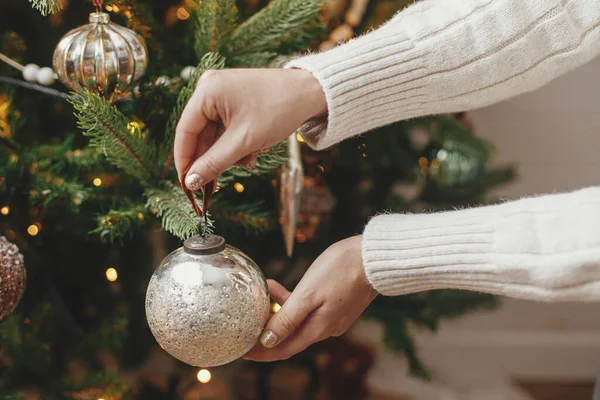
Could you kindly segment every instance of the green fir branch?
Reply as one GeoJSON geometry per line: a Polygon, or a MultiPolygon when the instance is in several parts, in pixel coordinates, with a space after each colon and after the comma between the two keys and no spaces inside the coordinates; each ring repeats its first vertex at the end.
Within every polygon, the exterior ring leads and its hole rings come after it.
{"type": "Polygon", "coordinates": [[[111,210],[106,214],[97,216],[96,219],[98,227],[89,233],[97,234],[102,238],[110,242],[126,239],[131,237],[134,231],[140,229],[144,224],[148,216],[148,210],[143,205],[127,205],[115,210],[111,210]]]}
{"type": "Polygon", "coordinates": [[[197,23],[197,29],[195,39],[195,49],[198,59],[202,59],[206,53],[222,52],[225,48],[229,37],[237,22],[238,15],[238,11],[234,0],[201,0],[195,12],[197,23]]]}
{"type": "Polygon", "coordinates": [[[308,47],[327,35],[327,26],[318,13],[311,20],[291,31],[285,36],[283,41],[280,46],[282,50],[280,50],[286,54],[290,54],[296,52],[306,51],[308,47]]]}
{"type": "Polygon", "coordinates": [[[253,53],[245,55],[231,57],[228,63],[230,67],[255,68],[261,68],[269,66],[273,61],[277,58],[278,54],[274,52],[260,52],[258,53],[253,53]]]}
{"type": "Polygon", "coordinates": [[[52,14],[62,10],[63,6],[62,0],[29,0],[29,1],[35,9],[39,10],[43,16],[47,16],[48,14],[52,14]]]}
{"type": "Polygon", "coordinates": [[[244,167],[236,166],[231,167],[224,172],[218,179],[219,185],[224,186],[236,179],[262,175],[270,173],[283,165],[287,159],[287,142],[285,141],[272,147],[269,152],[259,153],[256,156],[256,165],[252,170],[244,167]]]}
{"type": "Polygon", "coordinates": [[[324,4],[324,0],[274,0],[267,6],[239,26],[232,34],[230,49],[230,53],[237,55],[268,51],[276,51],[290,38],[293,33],[297,33],[303,26],[310,23],[321,9],[324,4]]]}
{"type": "Polygon", "coordinates": [[[0,400],[25,400],[26,398],[24,394],[0,394],[0,400]]]}
{"type": "Polygon", "coordinates": [[[232,205],[223,201],[218,201],[211,208],[211,215],[217,220],[234,226],[243,228],[246,234],[260,234],[265,233],[271,229],[272,225],[270,214],[262,209],[262,202],[238,205],[232,205]]]}
{"type": "Polygon", "coordinates": [[[78,125],[83,131],[84,135],[91,138],[90,145],[99,149],[106,155],[108,161],[130,176],[137,179],[143,186],[150,186],[158,174],[154,170],[157,157],[157,150],[153,141],[146,140],[138,135],[132,135],[128,128],[128,119],[115,106],[111,106],[106,100],[97,95],[86,92],[70,100],[75,109],[75,115],[78,120],[78,125]]]}
{"type": "MultiPolygon", "coordinates": [[[[178,187],[173,187],[169,189],[148,189],[145,194],[148,199],[146,205],[152,213],[161,218],[163,227],[169,232],[183,241],[193,235],[198,233],[199,225],[199,217],[194,213],[193,209],[183,191],[178,187]]],[[[213,222],[209,217],[206,232],[213,232],[213,222]]],[[[204,231],[204,225],[200,227],[204,231]]]]}
{"type": "Polygon", "coordinates": [[[24,152],[23,156],[28,163],[36,163],[38,170],[46,170],[52,173],[64,173],[65,170],[72,169],[74,173],[79,173],[87,171],[101,163],[103,159],[102,155],[97,148],[88,146],[80,149],[75,148],[75,135],[69,133],[61,142],[30,147],[24,152]]]}
{"type": "Polygon", "coordinates": [[[213,69],[223,69],[225,66],[225,58],[217,53],[208,53],[203,56],[200,62],[186,86],[182,88],[179,94],[176,105],[172,111],[167,124],[164,141],[160,149],[160,155],[159,159],[162,171],[161,178],[166,178],[173,160],[173,147],[176,128],[182,113],[187,103],[191,97],[196,87],[199,78],[205,71],[213,69]]]}
{"type": "Polygon", "coordinates": [[[92,192],[91,188],[85,187],[80,180],[70,181],[59,175],[48,172],[37,172],[31,176],[33,189],[30,190],[29,197],[31,204],[39,207],[45,210],[60,204],[67,205],[71,211],[77,212],[81,204],[91,196],[92,192]]]}

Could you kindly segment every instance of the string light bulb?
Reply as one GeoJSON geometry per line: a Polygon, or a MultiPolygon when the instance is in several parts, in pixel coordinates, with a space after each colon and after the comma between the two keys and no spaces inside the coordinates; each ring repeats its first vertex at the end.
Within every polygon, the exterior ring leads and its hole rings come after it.
{"type": "Polygon", "coordinates": [[[240,182],[236,182],[234,185],[234,189],[239,193],[242,193],[244,191],[244,187],[240,182]]]}
{"type": "Polygon", "coordinates": [[[197,378],[199,382],[203,383],[207,383],[211,380],[212,376],[211,372],[209,370],[205,369],[200,369],[197,375],[197,378]]]}
{"type": "Polygon", "coordinates": [[[190,17],[190,13],[186,8],[182,7],[180,7],[177,11],[177,18],[180,20],[186,20],[190,17]]]}
{"type": "Polygon", "coordinates": [[[299,141],[297,142],[304,143],[305,141],[299,133],[296,133],[296,139],[299,141]]]}
{"type": "Polygon", "coordinates": [[[38,235],[39,231],[39,227],[34,224],[31,224],[27,229],[28,234],[32,236],[34,236],[38,235]]]}
{"type": "Polygon", "coordinates": [[[94,186],[99,187],[102,185],[102,181],[99,177],[95,177],[97,178],[94,178],[92,183],[93,183],[94,186]]]}
{"type": "Polygon", "coordinates": [[[115,268],[108,268],[106,271],[106,276],[107,280],[111,282],[115,282],[118,278],[118,274],[115,268]]]}
{"type": "Polygon", "coordinates": [[[0,213],[3,215],[8,215],[10,212],[10,208],[9,206],[5,206],[0,209],[0,213]]]}
{"type": "Polygon", "coordinates": [[[272,305],[272,309],[273,313],[277,313],[281,308],[281,305],[277,304],[279,303],[275,303],[272,305]]]}

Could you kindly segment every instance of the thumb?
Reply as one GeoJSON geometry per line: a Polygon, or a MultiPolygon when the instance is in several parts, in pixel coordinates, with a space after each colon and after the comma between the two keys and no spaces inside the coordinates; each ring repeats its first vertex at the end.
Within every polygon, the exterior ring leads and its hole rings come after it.
{"type": "Polygon", "coordinates": [[[228,128],[223,135],[219,137],[213,145],[192,164],[186,176],[185,181],[186,186],[191,190],[198,190],[204,186],[209,182],[214,180],[228,168],[246,156],[252,153],[252,149],[247,149],[242,146],[242,142],[243,132],[234,128],[228,128]]]}
{"type": "Polygon", "coordinates": [[[303,298],[297,292],[293,292],[283,304],[280,310],[272,316],[267,325],[260,338],[261,344],[266,348],[273,348],[282,342],[298,329],[309,314],[315,307],[308,299],[303,298]]]}

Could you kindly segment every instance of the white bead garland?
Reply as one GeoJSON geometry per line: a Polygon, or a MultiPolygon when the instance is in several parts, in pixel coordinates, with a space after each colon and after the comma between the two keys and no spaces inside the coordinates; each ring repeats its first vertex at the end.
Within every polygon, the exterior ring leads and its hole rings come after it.
{"type": "Polygon", "coordinates": [[[180,76],[183,80],[187,81],[191,78],[192,74],[195,70],[195,67],[191,66],[185,66],[187,67],[183,68],[180,74],[180,76]]]}
{"type": "Polygon", "coordinates": [[[55,81],[55,74],[52,68],[46,67],[40,68],[36,75],[36,79],[38,83],[45,86],[49,86],[53,84],[55,81]]]}
{"type": "Polygon", "coordinates": [[[22,73],[24,79],[28,82],[36,82],[37,80],[37,74],[40,69],[39,65],[33,64],[28,64],[23,68],[22,73]]]}

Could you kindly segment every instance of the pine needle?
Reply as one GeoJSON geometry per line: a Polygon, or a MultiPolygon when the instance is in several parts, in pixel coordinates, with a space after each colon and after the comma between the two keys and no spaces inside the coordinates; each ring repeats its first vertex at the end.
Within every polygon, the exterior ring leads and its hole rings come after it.
{"type": "Polygon", "coordinates": [[[142,205],[127,205],[110,211],[106,214],[97,216],[96,219],[98,227],[89,233],[97,234],[102,238],[112,242],[118,240],[122,240],[132,235],[134,230],[142,227],[148,216],[147,209],[142,205]]]}
{"type": "Polygon", "coordinates": [[[244,22],[233,33],[229,53],[238,55],[269,51],[277,51],[281,45],[289,39],[291,35],[304,25],[313,21],[325,2],[321,0],[274,0],[267,6],[244,22]]]}
{"type": "MultiPolygon", "coordinates": [[[[169,232],[180,239],[184,240],[197,233],[198,229],[199,218],[194,212],[183,191],[178,187],[174,187],[170,189],[148,189],[145,194],[148,199],[146,206],[154,214],[161,218],[163,227],[169,232]]],[[[206,228],[206,232],[212,233],[213,229],[213,223],[209,218],[209,223],[206,228]]]]}
{"type": "Polygon", "coordinates": [[[63,7],[62,0],[29,0],[33,7],[40,11],[43,16],[47,16],[48,14],[52,14],[60,11],[63,7]]]}
{"type": "Polygon", "coordinates": [[[231,32],[235,28],[237,21],[238,11],[234,0],[202,0],[195,11],[197,22],[197,31],[195,39],[195,49],[198,59],[202,59],[203,56],[208,53],[222,52],[226,45],[231,32]]]}
{"type": "Polygon", "coordinates": [[[238,205],[233,205],[223,201],[219,201],[211,208],[213,217],[217,220],[224,223],[230,224],[234,227],[243,228],[246,234],[259,234],[267,232],[271,227],[271,221],[269,217],[269,213],[263,210],[261,202],[238,205]]]}
{"type": "Polygon", "coordinates": [[[158,174],[155,172],[157,155],[157,150],[154,142],[145,139],[137,135],[131,134],[128,128],[128,119],[115,106],[111,106],[104,98],[91,93],[87,92],[73,97],[70,101],[75,109],[75,115],[78,120],[78,126],[82,129],[85,136],[91,137],[90,145],[99,149],[105,154],[109,162],[119,168],[125,173],[139,181],[144,186],[149,187],[158,174]]]}
{"type": "Polygon", "coordinates": [[[252,169],[238,166],[234,166],[225,171],[219,178],[219,184],[223,186],[236,179],[262,175],[272,172],[283,165],[287,159],[287,142],[283,142],[272,147],[268,152],[256,154],[256,166],[252,169]]]}

